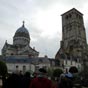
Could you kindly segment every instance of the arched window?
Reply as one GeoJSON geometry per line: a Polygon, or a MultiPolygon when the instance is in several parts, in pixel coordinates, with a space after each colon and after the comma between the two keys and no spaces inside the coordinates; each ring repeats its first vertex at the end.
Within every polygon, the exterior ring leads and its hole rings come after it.
{"type": "Polygon", "coordinates": [[[16,64],[16,68],[19,68],[18,64],[17,66],[16,64]]]}
{"type": "Polygon", "coordinates": [[[16,72],[20,71],[19,70],[19,66],[17,64],[16,66],[16,72]]]}
{"type": "Polygon", "coordinates": [[[64,18],[68,19],[68,15],[64,18]]]}
{"type": "Polygon", "coordinates": [[[14,55],[12,52],[11,55],[14,55]]]}
{"type": "Polygon", "coordinates": [[[27,72],[26,71],[26,66],[24,64],[23,69],[23,73],[27,72]]]}

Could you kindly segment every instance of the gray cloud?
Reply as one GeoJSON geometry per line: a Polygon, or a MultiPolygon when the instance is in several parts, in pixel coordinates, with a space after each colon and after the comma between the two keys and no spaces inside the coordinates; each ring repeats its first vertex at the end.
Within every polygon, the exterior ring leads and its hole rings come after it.
{"type": "Polygon", "coordinates": [[[53,4],[59,1],[57,0],[33,0],[35,1],[35,5],[40,8],[42,9],[46,9],[47,8],[53,4]]]}
{"type": "Polygon", "coordinates": [[[56,37],[52,39],[48,39],[47,37],[45,38],[41,38],[43,37],[38,38],[38,41],[32,42],[31,40],[31,44],[33,48],[35,45],[35,49],[40,52],[40,56],[42,56],[46,55],[50,57],[53,57],[54,58],[56,53],[57,53],[58,50],[60,46],[60,40],[57,39],[59,39],[56,35],[56,37]]]}
{"type": "MultiPolygon", "coordinates": [[[[34,21],[37,11],[42,10],[42,11],[47,9],[48,8],[58,4],[57,8],[58,10],[58,16],[59,16],[63,13],[74,7],[76,7],[78,10],[83,12],[86,22],[85,21],[86,32],[87,32],[86,34],[88,35],[88,27],[87,25],[88,23],[86,19],[88,18],[87,15],[87,9],[86,11],[84,10],[88,8],[86,7],[85,9],[85,4],[88,3],[88,0],[85,0],[85,3],[84,0],[0,0],[0,50],[3,46],[6,39],[9,42],[7,43],[12,43],[13,41],[13,37],[16,30],[22,25],[21,21],[25,20],[26,21],[25,25],[28,29],[31,37],[31,44],[32,48],[34,45],[37,51],[38,50],[40,52],[40,56],[43,55],[47,54],[50,57],[54,57],[54,56],[58,50],[60,46],[61,34],[61,32],[59,32],[54,36],[56,37],[51,38],[45,37],[47,36],[43,37],[41,36],[42,30],[37,29],[34,24],[34,21]]],[[[62,29],[58,27],[58,30],[62,29]]],[[[59,23],[58,24],[59,26],[59,23]]]]}

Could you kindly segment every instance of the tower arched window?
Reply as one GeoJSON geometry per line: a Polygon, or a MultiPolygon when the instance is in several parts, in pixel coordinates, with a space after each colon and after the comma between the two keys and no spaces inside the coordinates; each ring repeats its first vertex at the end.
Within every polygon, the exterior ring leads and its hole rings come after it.
{"type": "Polygon", "coordinates": [[[73,15],[69,14],[69,18],[73,17],[71,16],[73,15]]]}
{"type": "Polygon", "coordinates": [[[66,21],[68,19],[68,15],[66,15],[65,19],[66,17],[66,21]]]}

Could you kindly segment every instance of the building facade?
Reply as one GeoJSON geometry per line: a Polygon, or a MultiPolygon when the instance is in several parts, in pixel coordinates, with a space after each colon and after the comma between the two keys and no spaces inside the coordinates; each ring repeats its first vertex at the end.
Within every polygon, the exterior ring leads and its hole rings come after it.
{"type": "Polygon", "coordinates": [[[26,27],[25,29],[24,21],[22,27],[18,28],[13,38],[13,44],[8,44],[7,41],[7,39],[2,49],[2,55],[5,56],[10,56],[12,55],[15,56],[13,55],[17,56],[15,55],[20,56],[33,57],[38,57],[39,56],[39,52],[34,49],[36,48],[31,48],[30,43],[30,36],[28,31],[26,27]]]}
{"type": "Polygon", "coordinates": [[[87,47],[86,34],[84,24],[83,18],[83,14],[76,9],[74,8],[70,10],[61,15],[62,17],[62,40],[60,45],[61,45],[59,50],[56,55],[55,58],[61,60],[62,62],[61,64],[65,66],[66,68],[66,65],[70,65],[67,67],[73,66],[80,67],[80,69],[83,63],[84,56],[87,56],[86,51],[87,53],[87,47]]]}
{"type": "Polygon", "coordinates": [[[36,48],[31,48],[30,43],[30,36],[27,28],[25,28],[24,21],[22,27],[18,28],[16,32],[15,33],[14,37],[13,38],[13,44],[6,43],[8,42],[6,41],[2,49],[2,55],[0,56],[0,60],[4,61],[6,63],[8,71],[8,73],[17,72],[22,71],[24,73],[27,71],[35,72],[36,71],[40,68],[42,67],[48,69],[50,66],[49,58],[45,56],[46,57],[39,57],[39,52],[34,49],[36,48]]]}

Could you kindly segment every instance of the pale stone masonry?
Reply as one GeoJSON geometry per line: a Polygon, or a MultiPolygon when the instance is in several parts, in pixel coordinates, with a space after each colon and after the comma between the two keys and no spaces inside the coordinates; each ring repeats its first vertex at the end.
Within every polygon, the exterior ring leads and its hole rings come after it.
{"type": "Polygon", "coordinates": [[[74,63],[74,61],[76,62],[78,66],[77,67],[81,66],[80,67],[80,69],[83,63],[83,59],[85,55],[86,56],[88,55],[83,53],[87,53],[87,47],[86,34],[84,24],[83,18],[83,14],[76,9],[74,8],[70,10],[61,15],[62,17],[62,37],[61,46],[55,57],[57,59],[62,61],[63,62],[59,64],[64,64],[65,67],[68,60],[70,61],[71,65],[68,65],[70,66],[74,65],[75,66],[77,65],[73,64],[71,63],[74,63]]]}

